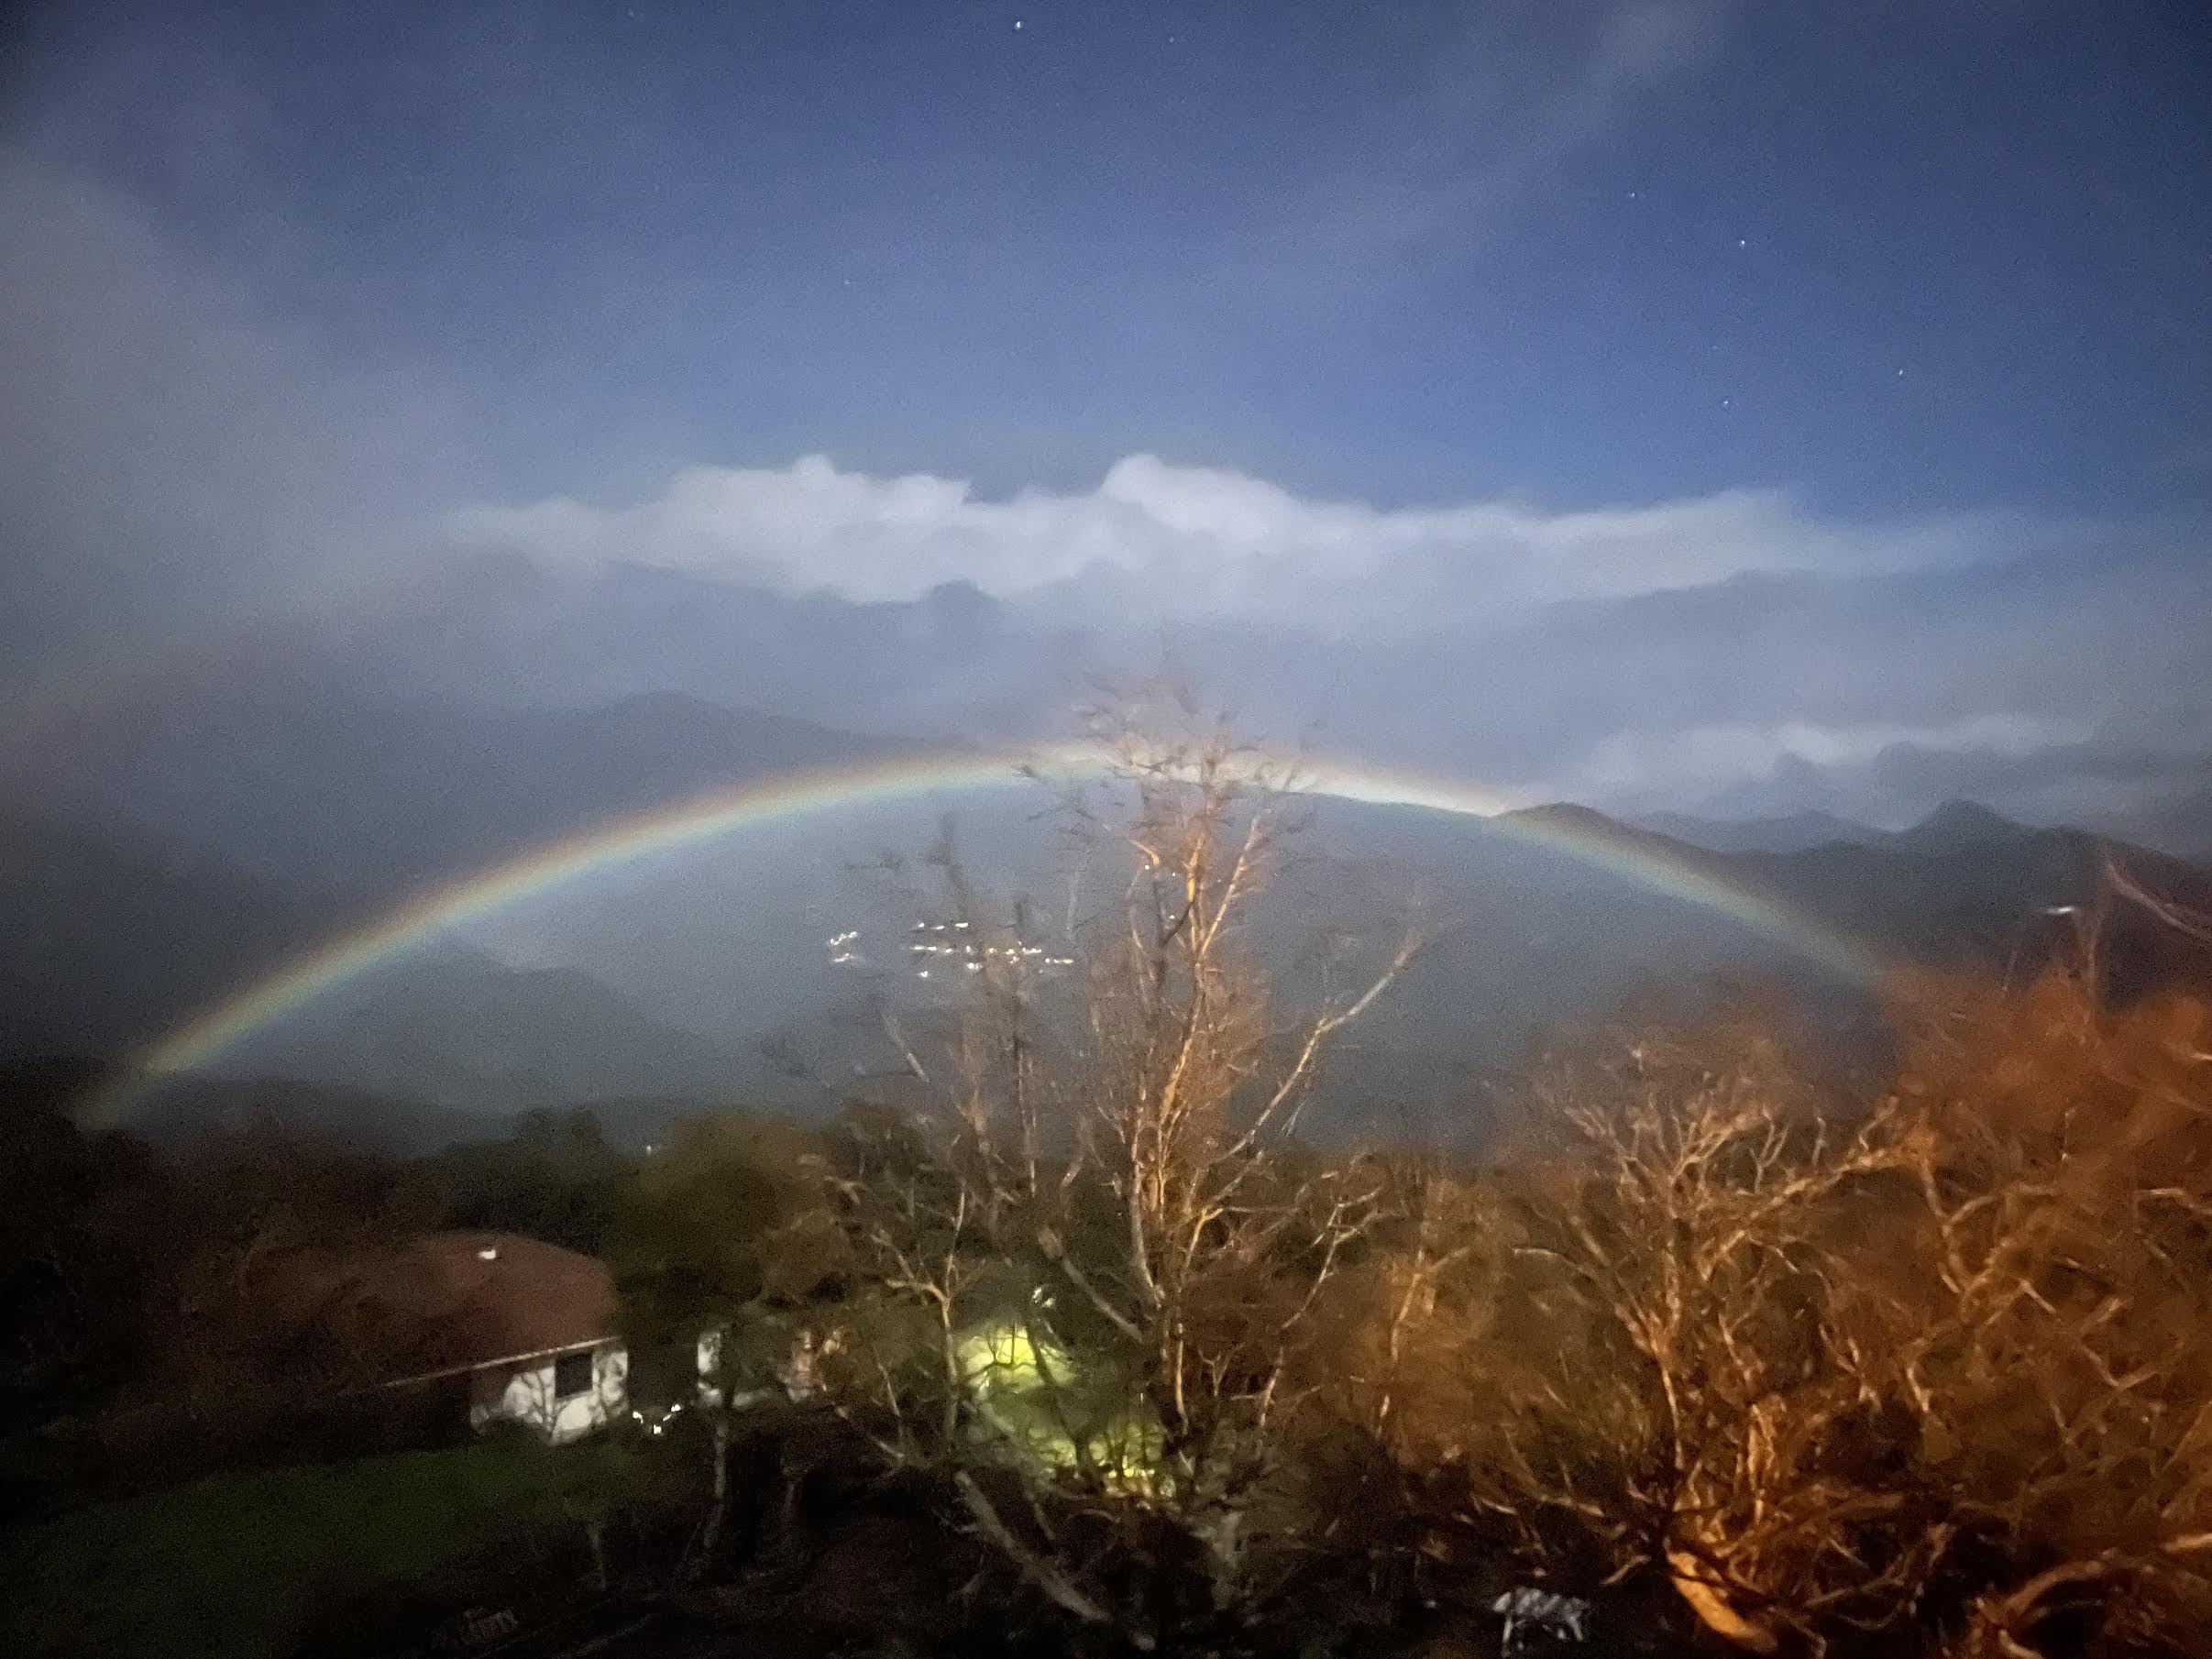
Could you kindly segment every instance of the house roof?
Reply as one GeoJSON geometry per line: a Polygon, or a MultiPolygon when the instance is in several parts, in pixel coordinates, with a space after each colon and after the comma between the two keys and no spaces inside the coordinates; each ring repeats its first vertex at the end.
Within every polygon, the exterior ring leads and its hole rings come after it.
{"type": "Polygon", "coordinates": [[[389,1381],[589,1345],[617,1335],[617,1302],[611,1272],[597,1258],[523,1236],[489,1232],[443,1232],[410,1237],[380,1250],[294,1262],[281,1292],[283,1300],[347,1357],[347,1370],[360,1382],[389,1381]]]}

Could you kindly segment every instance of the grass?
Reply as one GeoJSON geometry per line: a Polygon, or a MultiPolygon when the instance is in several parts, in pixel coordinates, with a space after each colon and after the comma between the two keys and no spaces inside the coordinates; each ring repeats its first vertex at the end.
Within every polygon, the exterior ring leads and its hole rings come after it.
{"type": "Polygon", "coordinates": [[[380,1589],[435,1581],[442,1570],[508,1542],[565,1526],[640,1490],[646,1478],[640,1455],[607,1443],[550,1449],[516,1439],[325,1465],[218,1476],[149,1495],[80,1511],[28,1531],[0,1549],[10,1617],[23,1628],[7,1651],[61,1655],[129,1653],[258,1658],[283,1653],[318,1610],[380,1589]]]}

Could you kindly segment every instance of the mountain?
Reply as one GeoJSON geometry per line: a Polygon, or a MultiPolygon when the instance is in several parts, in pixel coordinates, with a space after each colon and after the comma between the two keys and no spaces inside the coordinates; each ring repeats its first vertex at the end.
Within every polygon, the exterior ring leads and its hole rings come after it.
{"type": "MultiPolygon", "coordinates": [[[[0,754],[0,797],[39,804],[0,815],[0,1058],[63,1052],[119,1058],[308,950],[380,917],[420,888],[601,822],[751,777],[896,752],[886,743],[780,717],[655,692],[587,709],[490,710],[369,698],[304,677],[278,693],[203,686],[158,702],[47,726],[0,754]]],[[[733,1059],[732,1050],[576,970],[519,971],[481,950],[453,943],[320,999],[224,1060],[226,1064],[482,1111],[620,1097],[717,1100],[776,1080],[774,1067],[733,1059]]],[[[941,595],[936,627],[974,630],[991,625],[968,596],[941,595]]]]}
{"type": "MultiPolygon", "coordinates": [[[[1952,800],[1938,807],[1928,817],[1905,830],[1876,838],[1874,843],[1926,856],[1941,857],[1979,847],[2019,848],[2038,833],[1980,804],[1964,800],[1952,800]]],[[[2062,837],[2076,835],[2074,831],[2056,831],[2062,837]]]]}
{"type": "Polygon", "coordinates": [[[2181,792],[2145,810],[2140,816],[2143,834],[2159,846],[2198,863],[2212,867],[2212,788],[2181,792]]]}
{"type": "Polygon", "coordinates": [[[11,752],[0,782],[54,819],[103,825],[223,861],[259,878],[307,885],[347,901],[377,904],[428,880],[481,867],[539,841],[747,777],[894,752],[897,745],[792,720],[657,692],[584,709],[482,710],[434,702],[382,700],[303,682],[277,692],[212,688],[50,729],[34,748],[11,752]]]}
{"type": "MultiPolygon", "coordinates": [[[[97,833],[16,812],[0,817],[0,1062],[69,1054],[120,1060],[232,992],[255,983],[365,916],[310,889],[250,878],[200,854],[168,851],[129,836],[97,833]]],[[[626,1095],[723,1099],[741,1087],[746,1071],[727,1052],[574,969],[518,970],[479,950],[448,943],[389,965],[320,999],[220,1057],[226,1071],[328,1082],[441,1108],[485,1114],[626,1095]]]]}
{"type": "Polygon", "coordinates": [[[511,1127],[505,1117],[459,1111],[339,1083],[309,1082],[292,1078],[193,1076],[153,1082],[137,1100],[128,1123],[134,1131],[157,1145],[187,1146],[204,1139],[270,1130],[299,1142],[395,1158],[421,1156],[458,1142],[496,1138],[511,1127]]]}
{"type": "MultiPolygon", "coordinates": [[[[795,710],[834,729],[870,733],[1032,730],[1037,707],[1072,707],[1091,698],[1109,664],[1095,660],[1082,629],[1051,624],[964,581],[946,582],[910,600],[852,599],[825,588],[795,594],[740,580],[617,559],[602,566],[549,566],[522,552],[480,546],[442,549],[407,583],[403,601],[380,608],[347,607],[305,621],[309,676],[474,706],[525,701],[595,708],[643,693],[671,690],[714,706],[795,710]]],[[[1149,629],[1129,673],[1160,648],[1149,629]]]]}
{"type": "Polygon", "coordinates": [[[1560,801],[1513,809],[1499,815],[1499,821],[1540,833],[1557,832],[1571,837],[1631,843],[1647,839],[1645,832],[1632,823],[1612,818],[1598,809],[1577,803],[1560,801]]]}
{"type": "Polygon", "coordinates": [[[1673,822],[1683,833],[1669,838],[1681,856],[1701,860],[1720,878],[1763,892],[1900,961],[2013,967],[2072,938],[2073,917],[2096,915],[2106,950],[2127,957],[2133,970],[2154,978],[2195,970],[2193,949],[2135,907],[2111,901],[2105,875],[2108,864],[2185,911],[2212,915],[2212,872],[2206,864],[2084,829],[2022,825],[1977,802],[1953,799],[1902,831],[1882,831],[1816,813],[1736,825],[1655,816],[1639,820],[1650,834],[1673,822]]]}
{"type": "Polygon", "coordinates": [[[220,1060],[226,1073],[344,1080],[354,1087],[482,1117],[586,1104],[611,1097],[669,1096],[721,1102],[743,1092],[750,1070],[711,1041],[655,1016],[602,983],[571,968],[512,970],[475,950],[446,946],[433,953],[391,964],[312,1002],[305,1009],[240,1042],[220,1060]]]}
{"type": "Polygon", "coordinates": [[[1884,1044],[1878,987],[1836,972],[1799,947],[1821,932],[1854,941],[1876,962],[2019,975],[2076,949],[2093,917],[2106,980],[2123,996],[2178,983],[2212,985],[2212,951],[2108,894],[2107,863],[2187,911],[2212,917],[2212,872],[2136,845],[2076,830],[2025,827],[1977,805],[1948,805],[1906,831],[1784,851],[1715,852],[1569,803],[1534,808],[1490,823],[1412,808],[1334,805],[1315,816],[1315,857],[1306,877],[1331,903],[1295,900],[1287,934],[1344,917],[1372,935],[1409,896],[1435,927],[1436,939],[1359,1029],[1343,1076],[1356,1078],[1368,1122],[1419,1121],[1445,1134],[1480,1133],[1487,1080],[1519,1065],[1548,1029],[1609,1017],[1650,994],[1695,1000],[1711,988],[1751,980],[1787,993],[1829,1052],[1848,1065],[1877,1062],[1884,1044]],[[1769,926],[1749,925],[1762,906],[1696,903],[1700,889],[1768,901],[1769,926]],[[1534,846],[1500,838],[1507,829],[1558,833],[1534,846]],[[1655,884],[1623,878],[1623,873],[1653,861],[1665,873],[1655,884]],[[1568,840],[1598,858],[1569,857],[1557,849],[1568,840]]]}
{"type": "MultiPolygon", "coordinates": [[[[1509,819],[1568,828],[1587,841],[1611,840],[1657,853],[1733,886],[1761,894],[1900,961],[1986,966],[2017,961],[2021,949],[2047,945],[2053,917],[2101,908],[2115,939],[2152,932],[2140,912],[2107,903],[2106,869],[2117,866],[2143,887],[2194,913],[2212,913],[2212,871],[2163,852],[2085,830],[2022,825],[1975,801],[1947,801],[1909,829],[1889,833],[1855,825],[1850,837],[1824,837],[1810,846],[1716,850],[1643,826],[1622,824],[1581,807],[1546,806],[1507,815],[1509,819]]],[[[1743,840],[1767,839],[1766,826],[1744,825],[1743,840]]]]}
{"type": "Polygon", "coordinates": [[[1643,815],[1632,820],[1636,826],[1706,850],[1722,852],[1754,851],[1795,852],[1834,842],[1869,844],[1882,839],[1884,832],[1855,821],[1817,810],[1809,809],[1779,817],[1738,820],[1704,819],[1684,814],[1662,812],[1643,815]]]}
{"type": "MultiPolygon", "coordinates": [[[[1689,996],[1722,977],[1771,982],[1839,1028],[1874,1021],[1872,987],[1804,948],[1824,933],[1846,935],[1880,960],[2008,969],[2056,948],[2071,935],[2045,909],[2094,895],[2109,849],[2163,891],[2202,892],[2202,873],[2079,832],[2033,830],[1992,815],[1954,810],[1876,845],[1830,841],[1797,852],[1713,852],[1570,803],[1487,819],[1413,807],[1315,798],[1300,812],[1310,822],[1251,936],[1292,1005],[1358,983],[1405,918],[1430,939],[1421,956],[1348,1038],[1331,1086],[1332,1113],[1425,1134],[1478,1118],[1485,1081],[1513,1066],[1546,1028],[1601,1019],[1654,986],[1689,996]],[[1745,902],[1714,904],[1714,892],[1735,891],[1745,902]]],[[[534,945],[549,959],[573,961],[732,1049],[749,1050],[769,1030],[825,1090],[890,1063],[875,1006],[926,1006],[941,995],[941,972],[922,982],[910,930],[936,891],[926,869],[865,870],[872,849],[925,849],[938,833],[934,803],[878,803],[810,822],[803,837],[691,851],[617,888],[575,895],[534,928],[534,945]]],[[[1032,895],[1024,936],[1057,942],[1069,916],[1095,908],[1095,888],[1065,873],[1066,844],[1034,800],[1003,791],[952,802],[961,864],[986,915],[1013,916],[1018,896],[1032,895]]]]}
{"type": "MultiPolygon", "coordinates": [[[[584,709],[485,712],[303,690],[288,703],[224,695],[83,730],[38,791],[46,812],[0,818],[0,1057],[62,1051],[115,1057],[308,950],[377,917],[418,886],[601,820],[760,774],[891,752],[858,735],[662,693],[584,709]]],[[[2212,909],[2211,877],[2178,861],[2077,830],[2032,829],[1960,802],[1895,835],[1809,815],[1746,827],[1623,822],[1584,807],[1557,803],[1493,821],[1408,807],[1322,800],[1272,919],[1254,936],[1293,999],[1350,983],[1403,912],[1435,937],[1347,1053],[1359,1113],[1463,1119],[1480,1079],[1513,1062],[1545,1027],[1601,1017],[1649,985],[1687,989],[1725,973],[1775,980],[1840,1020],[1867,1012],[1866,990],[1800,948],[1815,928],[1846,935],[1888,961],[2007,968],[2060,947],[2074,924],[2051,912],[2094,901],[2107,857],[2185,905],[2212,909]],[[1759,898],[1806,919],[1777,924],[1759,898]]],[[[474,1114],[601,1101],[832,1100],[883,1064],[880,1005],[942,993],[909,956],[911,924],[942,895],[923,852],[952,816],[963,869],[987,905],[1031,895],[1035,928],[1053,931],[1097,902],[1097,888],[1066,879],[1064,826],[1004,789],[892,797],[657,856],[492,916],[314,999],[219,1057],[226,1073],[303,1079],[474,1114]],[[857,930],[860,949],[824,948],[857,930]]],[[[2137,916],[2114,912],[2120,955],[2145,983],[2190,965],[2137,916]]],[[[937,632],[989,630],[991,611],[952,591],[920,611],[937,632]]]]}
{"type": "Polygon", "coordinates": [[[317,922],[336,907],[326,896],[247,876],[213,857],[17,811],[0,812],[0,1059],[50,1053],[118,1055],[189,1015],[218,986],[247,982],[271,969],[314,937],[317,922]]]}
{"type": "Polygon", "coordinates": [[[2110,899],[2105,872],[2115,865],[2143,888],[2194,914],[2212,914],[2212,871],[2151,849],[2076,829],[2023,826],[1975,803],[1953,801],[1910,828],[1864,845],[1832,844],[1792,854],[1735,854],[1730,867],[1740,879],[1768,889],[1798,909],[1903,961],[2012,971],[2073,943],[2078,918],[2099,917],[2101,951],[2113,973],[2140,984],[2202,975],[2201,950],[2135,906],[2110,899]]]}

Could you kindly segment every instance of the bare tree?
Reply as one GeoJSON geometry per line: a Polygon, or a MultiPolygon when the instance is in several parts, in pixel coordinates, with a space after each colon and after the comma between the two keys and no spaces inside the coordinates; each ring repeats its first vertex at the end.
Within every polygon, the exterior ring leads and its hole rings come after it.
{"type": "Polygon", "coordinates": [[[1607,1545],[1620,1573],[1658,1564],[1706,1628],[1754,1653],[1919,1622],[1953,1629],[1970,1659],[2039,1659],[2056,1653],[2195,1654],[2212,1626],[2212,1008],[2188,995],[2114,1009],[2085,966],[2020,987],[1923,983],[1905,988],[1898,1015],[1910,1038],[1892,1087],[1847,1130],[1772,1045],[1701,1034],[1687,1047],[1647,1039],[1619,1062],[1554,1076],[1540,1093],[1570,1135],[1550,1204],[1533,1205],[1511,1301],[1541,1309],[1558,1363],[1509,1366],[1499,1437],[1479,1458],[1509,1514],[1569,1513],[1607,1545]]]}
{"type": "Polygon", "coordinates": [[[1479,1500],[1514,1522],[1538,1562],[1557,1553],[1557,1522],[1599,1544],[1612,1577],[1660,1570],[1704,1627],[1735,1645],[1764,1654],[1839,1626],[1882,1626],[1903,1616],[1930,1558],[1930,1535],[1901,1524],[1904,1496],[1866,1480],[1853,1453],[1881,1434],[1885,1355],[1877,1324],[1838,1275],[1839,1238],[1903,1159],[1886,1115],[1836,1131],[1777,1045],[1760,1035],[1711,1030],[1687,1043],[1652,1037],[1616,1058],[1561,1069],[1535,1086],[1540,1114],[1564,1127],[1565,1144],[1546,1175],[1551,1199],[1533,1206],[1514,1257],[1513,1302],[1538,1316],[1502,1353],[1486,1440],[1475,1456],[1479,1500]]]}
{"type": "MultiPolygon", "coordinates": [[[[1117,901],[1075,929],[1078,976],[1065,995],[1050,996],[1010,952],[985,953],[958,1018],[936,1035],[891,1027],[909,1071],[932,1102],[895,1154],[849,1175],[841,1196],[884,1291],[921,1317],[897,1355],[853,1348],[847,1375],[875,1378],[874,1401],[886,1451],[949,1462],[975,1525],[1049,1597],[1076,1616],[1136,1631],[1141,1621],[1083,1578],[1087,1566],[1062,1540],[1054,1505],[1077,1500],[1115,1526],[1167,1526],[1199,1547],[1217,1610],[1247,1600],[1255,1588],[1250,1518],[1273,1467],[1270,1430],[1301,1383],[1291,1358],[1320,1291],[1372,1219],[1380,1186],[1370,1172],[1317,1170],[1288,1146],[1333,1038],[1365,1012],[1414,954],[1409,936],[1355,985],[1293,1020],[1275,1008],[1249,943],[1249,923],[1281,867],[1293,778],[1215,726],[1162,738],[1157,726],[1121,721],[1101,731],[1115,757],[1116,804],[1069,791],[1067,818],[1094,858],[1110,841],[1125,871],[1117,901]],[[1018,1525],[989,1495],[985,1462],[1022,1487],[1018,1525]]],[[[953,869],[954,897],[979,933],[990,924],[953,869]]]]}
{"type": "Polygon", "coordinates": [[[2017,997],[1957,987],[1937,1005],[1900,1076],[1931,1265],[1915,1334],[1900,1350],[1900,1380],[1921,1425],[1921,1454],[1938,1487],[1954,1495],[1949,1525],[1998,1546],[2008,1567],[1975,1599],[1960,1647],[1976,1659],[2038,1659],[2047,1633],[2071,1625],[2071,1641],[2103,1654],[2196,1653],[2212,1627],[2212,1014],[2199,999],[2176,998],[2124,1011],[2104,1005],[2087,972],[2051,972],[2017,997]]]}

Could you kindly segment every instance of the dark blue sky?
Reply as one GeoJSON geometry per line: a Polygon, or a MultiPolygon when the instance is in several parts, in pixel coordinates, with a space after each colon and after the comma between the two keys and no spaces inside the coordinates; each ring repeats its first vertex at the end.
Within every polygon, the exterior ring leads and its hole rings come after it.
{"type": "Polygon", "coordinates": [[[2198,0],[826,0],[160,3],[48,10],[10,61],[0,138],[0,681],[34,704],[215,662],[287,606],[411,692],[568,703],[661,688],[875,729],[997,734],[1054,719],[1083,677],[1187,648],[1239,706],[1373,755],[1587,801],[1754,810],[1812,804],[1901,821],[1945,792],[2212,842],[2212,28],[2198,0]],[[963,579],[1002,603],[989,645],[846,665],[873,625],[846,613],[963,579]]]}
{"type": "Polygon", "coordinates": [[[996,489],[1084,486],[1131,450],[1247,469],[1293,488],[1382,500],[1525,492],[1557,506],[1638,500],[1762,483],[1854,514],[2003,504],[2106,513],[2206,499],[2212,468],[2212,27],[2192,4],[1905,1],[1738,5],[1046,0],[236,5],[169,0],[124,27],[107,7],[53,23],[15,83],[26,122],[61,132],[172,235],[351,363],[416,373],[461,401],[486,480],[508,493],[641,486],[672,459],[777,463],[816,448],[875,470],[934,469],[996,489]]]}

